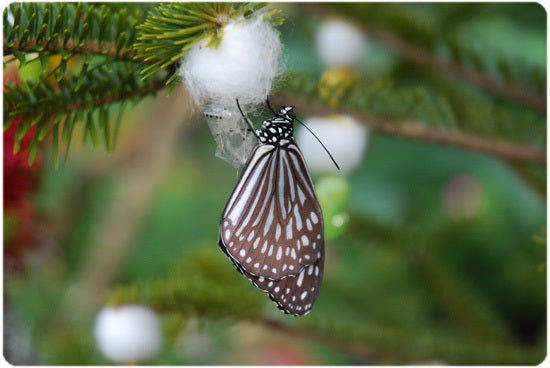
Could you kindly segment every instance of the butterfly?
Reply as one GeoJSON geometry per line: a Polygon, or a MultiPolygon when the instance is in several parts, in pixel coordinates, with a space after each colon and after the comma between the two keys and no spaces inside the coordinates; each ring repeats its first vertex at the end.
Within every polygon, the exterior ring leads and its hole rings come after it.
{"type": "Polygon", "coordinates": [[[219,246],[231,260],[237,269],[257,287],[265,291],[283,312],[297,316],[304,315],[310,311],[319,294],[324,268],[324,229],[322,212],[303,156],[293,137],[294,122],[296,118],[293,106],[282,106],[278,113],[274,111],[267,100],[267,105],[275,116],[264,121],[260,130],[254,130],[253,125],[244,114],[237,99],[237,106],[249,128],[253,131],[259,142],[253,151],[221,215],[220,225],[219,246]]]}

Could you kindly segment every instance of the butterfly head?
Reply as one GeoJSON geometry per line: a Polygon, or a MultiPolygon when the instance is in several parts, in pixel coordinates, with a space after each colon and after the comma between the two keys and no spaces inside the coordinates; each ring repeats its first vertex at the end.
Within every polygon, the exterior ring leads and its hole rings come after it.
{"type": "Polygon", "coordinates": [[[279,116],[290,122],[293,122],[296,117],[296,116],[293,110],[294,108],[294,106],[281,106],[281,108],[279,112],[279,116]]]}

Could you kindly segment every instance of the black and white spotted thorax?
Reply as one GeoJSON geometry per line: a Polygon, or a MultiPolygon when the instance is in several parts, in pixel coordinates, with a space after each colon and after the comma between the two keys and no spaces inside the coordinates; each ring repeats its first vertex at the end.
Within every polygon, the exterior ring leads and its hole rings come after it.
{"type": "Polygon", "coordinates": [[[293,130],[294,120],[296,117],[295,113],[293,112],[294,106],[282,106],[277,117],[265,120],[262,125],[261,130],[256,130],[261,143],[265,144],[269,144],[277,146],[286,145],[293,141],[293,130]]]}

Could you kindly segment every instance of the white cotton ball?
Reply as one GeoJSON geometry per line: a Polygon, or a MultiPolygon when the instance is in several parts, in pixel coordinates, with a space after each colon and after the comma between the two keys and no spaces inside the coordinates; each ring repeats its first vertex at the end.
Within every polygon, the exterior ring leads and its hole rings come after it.
{"type": "Polygon", "coordinates": [[[15,23],[15,21],[13,13],[12,13],[10,8],[8,6],[7,11],[7,21],[12,27],[15,23]]]}
{"type": "Polygon", "coordinates": [[[347,22],[336,20],[331,20],[323,23],[319,28],[316,35],[316,46],[321,59],[325,65],[332,67],[347,66],[351,66],[359,61],[366,46],[366,41],[364,36],[359,29],[347,22]]]}
{"type": "Polygon", "coordinates": [[[222,40],[217,48],[211,48],[207,46],[209,39],[204,40],[193,46],[183,59],[179,72],[185,85],[199,104],[210,102],[222,107],[231,107],[235,105],[235,99],[239,98],[241,105],[256,104],[264,102],[270,90],[274,79],[279,71],[279,60],[282,50],[282,46],[278,34],[273,28],[271,24],[259,17],[252,20],[243,19],[237,22],[229,23],[223,27],[222,40]]]}
{"type": "MultiPolygon", "coordinates": [[[[368,130],[354,119],[347,116],[335,116],[327,118],[313,118],[307,119],[304,123],[311,129],[332,155],[340,167],[340,172],[349,173],[358,166],[361,160],[368,141],[368,130]]],[[[312,134],[303,127],[298,127],[296,134],[296,140],[306,160],[308,167],[311,171],[319,173],[328,172],[339,172],[319,142],[315,138],[312,134]]]]}
{"type": "Polygon", "coordinates": [[[153,357],[159,352],[162,346],[162,339],[158,317],[154,312],[147,308],[135,305],[129,305],[113,308],[107,307],[101,310],[96,318],[94,329],[97,344],[103,355],[109,359],[119,363],[136,363],[153,357]]]}

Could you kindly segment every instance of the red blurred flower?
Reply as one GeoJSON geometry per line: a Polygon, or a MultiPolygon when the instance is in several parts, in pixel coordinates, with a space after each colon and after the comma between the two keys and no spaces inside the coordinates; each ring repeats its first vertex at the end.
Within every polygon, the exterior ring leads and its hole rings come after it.
{"type": "Polygon", "coordinates": [[[289,344],[280,343],[276,345],[265,348],[262,353],[262,364],[269,365],[280,365],[278,366],[287,365],[310,365],[315,364],[313,357],[306,351],[298,348],[289,344]]]}
{"type": "Polygon", "coordinates": [[[40,155],[38,154],[32,166],[27,165],[30,152],[30,146],[36,129],[32,126],[23,139],[18,153],[12,152],[15,144],[17,131],[22,119],[16,119],[12,124],[9,129],[4,132],[4,148],[3,152],[4,174],[4,191],[3,195],[4,203],[4,258],[5,266],[9,269],[18,269],[22,267],[23,255],[38,242],[36,226],[40,219],[29,198],[30,194],[35,191],[39,183],[42,160],[40,155]]]}
{"type": "Polygon", "coordinates": [[[12,124],[9,129],[4,132],[4,194],[4,205],[5,209],[17,207],[21,202],[26,200],[26,195],[34,190],[36,186],[38,177],[37,171],[41,166],[41,158],[38,154],[33,165],[29,167],[28,160],[30,152],[29,148],[35,133],[35,126],[31,127],[29,131],[22,140],[19,152],[16,155],[13,150],[17,130],[21,122],[21,118],[17,118],[12,124]]]}

